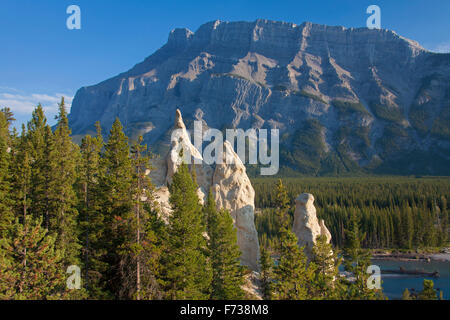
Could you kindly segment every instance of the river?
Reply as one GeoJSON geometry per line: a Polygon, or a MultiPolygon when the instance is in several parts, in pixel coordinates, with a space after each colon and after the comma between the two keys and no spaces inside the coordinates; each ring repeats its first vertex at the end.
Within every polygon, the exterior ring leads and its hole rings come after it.
{"type": "Polygon", "coordinates": [[[429,279],[433,280],[435,289],[443,290],[445,299],[450,300],[450,261],[436,261],[432,260],[431,262],[419,261],[409,261],[383,260],[377,259],[372,261],[373,265],[378,265],[383,270],[397,270],[401,267],[407,270],[424,270],[427,272],[439,271],[440,277],[438,278],[410,275],[394,274],[382,274],[382,286],[384,294],[390,299],[401,299],[404,289],[407,288],[411,291],[411,287],[417,291],[421,291],[423,287],[423,279],[429,279]]]}

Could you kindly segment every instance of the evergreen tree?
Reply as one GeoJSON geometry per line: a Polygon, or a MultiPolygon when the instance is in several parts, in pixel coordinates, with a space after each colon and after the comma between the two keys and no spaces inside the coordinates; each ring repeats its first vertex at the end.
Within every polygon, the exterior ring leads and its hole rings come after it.
{"type": "Polygon", "coordinates": [[[413,298],[411,294],[407,288],[403,291],[402,298],[402,300],[413,300],[413,298]]]}
{"type": "Polygon", "coordinates": [[[30,199],[30,194],[32,186],[31,176],[32,174],[32,163],[30,153],[29,143],[26,136],[25,126],[22,124],[22,133],[16,142],[16,147],[13,153],[14,160],[12,164],[13,180],[12,178],[15,201],[15,211],[18,216],[22,216],[22,222],[23,224],[28,213],[31,202],[30,199]]]}
{"type": "Polygon", "coordinates": [[[0,111],[0,239],[4,237],[14,217],[13,216],[12,208],[13,204],[11,194],[11,178],[10,171],[11,149],[11,139],[9,131],[10,121],[10,115],[8,109],[4,109],[0,111]]]}
{"type": "Polygon", "coordinates": [[[141,291],[142,299],[163,299],[165,294],[164,289],[164,281],[162,277],[163,274],[162,253],[168,251],[168,244],[167,225],[161,217],[157,207],[147,203],[144,205],[144,209],[149,213],[145,229],[145,237],[142,243],[143,250],[142,251],[143,256],[142,257],[143,263],[141,279],[141,291]]]}
{"type": "Polygon", "coordinates": [[[337,254],[333,249],[331,243],[327,243],[327,238],[323,235],[319,235],[317,239],[312,251],[313,256],[312,261],[316,267],[315,272],[315,277],[314,282],[316,290],[316,297],[324,299],[329,299],[338,298],[340,286],[339,277],[339,266],[341,261],[337,254]]]}
{"type": "Polygon", "coordinates": [[[97,134],[95,138],[88,135],[83,138],[80,147],[81,155],[78,170],[78,206],[80,225],[84,240],[83,253],[85,287],[93,297],[99,298],[106,297],[99,283],[102,273],[105,268],[105,264],[101,261],[101,257],[105,254],[105,250],[98,241],[102,236],[104,226],[101,211],[100,193],[99,182],[102,172],[101,163],[101,153],[103,146],[103,141],[100,124],[96,122],[97,134]]]}
{"type": "Polygon", "coordinates": [[[432,280],[424,279],[423,284],[423,289],[418,295],[418,300],[436,300],[438,299],[438,295],[436,290],[434,288],[434,283],[432,280]]]}
{"type": "Polygon", "coordinates": [[[99,285],[112,294],[117,298],[127,298],[125,293],[121,290],[123,285],[126,281],[122,272],[122,268],[128,261],[124,260],[120,252],[123,246],[129,239],[132,235],[132,227],[127,223],[132,219],[133,213],[132,184],[132,164],[129,151],[128,140],[123,131],[123,128],[118,118],[116,119],[111,129],[107,143],[106,143],[101,166],[104,171],[99,178],[101,216],[101,220],[103,224],[103,231],[93,245],[94,248],[101,248],[103,253],[102,262],[102,270],[99,270],[102,275],[99,285]]]}
{"type": "Polygon", "coordinates": [[[167,297],[171,299],[207,299],[210,295],[210,289],[212,274],[211,267],[206,255],[207,245],[205,237],[206,230],[202,220],[202,211],[196,191],[196,188],[188,169],[187,165],[182,163],[173,177],[172,184],[169,186],[170,196],[169,200],[172,207],[173,211],[170,217],[167,232],[168,247],[166,256],[164,259],[165,271],[165,275],[167,286],[167,297]]]}
{"type": "Polygon", "coordinates": [[[291,230],[283,228],[281,232],[280,247],[279,251],[280,255],[279,263],[274,269],[274,274],[273,297],[278,300],[299,300],[308,299],[310,296],[310,288],[312,283],[314,270],[315,268],[311,262],[307,268],[307,258],[304,252],[303,248],[299,248],[297,244],[297,238],[291,230]]]}
{"type": "Polygon", "coordinates": [[[157,264],[160,254],[155,233],[149,225],[152,221],[150,216],[154,200],[154,188],[148,176],[150,172],[150,160],[148,153],[147,146],[142,144],[143,140],[141,135],[133,145],[131,152],[132,156],[133,176],[132,185],[133,211],[134,214],[129,217],[128,224],[131,228],[132,232],[121,247],[120,252],[121,260],[130,262],[122,264],[121,273],[124,280],[122,287],[122,295],[139,300],[145,298],[156,298],[160,296],[160,290],[158,282],[158,271],[157,264]]]}
{"type": "Polygon", "coordinates": [[[344,249],[344,261],[345,269],[353,274],[355,281],[350,283],[348,287],[347,294],[347,299],[375,299],[383,297],[379,289],[368,289],[367,282],[369,275],[366,271],[370,263],[370,252],[361,248],[361,244],[365,237],[365,234],[361,234],[360,229],[360,221],[355,211],[353,211],[350,218],[350,226],[346,233],[346,245],[344,249]]]}
{"type": "Polygon", "coordinates": [[[276,187],[275,206],[277,209],[277,214],[280,228],[284,227],[288,227],[290,224],[290,219],[291,221],[289,214],[290,206],[290,202],[287,191],[281,179],[280,178],[277,182],[276,187]]]}
{"type": "Polygon", "coordinates": [[[241,287],[244,283],[243,268],[240,264],[240,260],[241,252],[237,244],[237,238],[236,231],[233,224],[233,221],[228,211],[222,210],[216,210],[215,203],[210,190],[204,210],[208,223],[209,247],[210,258],[212,269],[212,286],[211,299],[220,300],[235,300],[244,298],[244,293],[241,287]]]}
{"type": "MultiPolygon", "coordinates": [[[[65,108],[64,98],[62,98],[59,107],[59,113],[57,117],[58,122],[53,137],[53,151],[47,165],[49,175],[51,180],[51,189],[47,191],[49,206],[49,211],[48,215],[49,223],[49,231],[57,233],[57,247],[63,254],[63,260],[66,265],[79,264],[80,246],[78,239],[79,230],[77,228],[77,220],[78,212],[76,208],[77,201],[74,187],[77,173],[76,171],[79,152],[77,146],[72,141],[70,135],[71,133],[65,108]]],[[[47,126],[47,136],[52,135],[47,126]]]]}
{"type": "Polygon", "coordinates": [[[46,228],[49,228],[49,220],[48,216],[49,210],[49,206],[48,193],[51,188],[50,183],[50,179],[51,169],[48,164],[48,159],[53,156],[53,147],[51,130],[48,125],[42,106],[38,105],[32,113],[32,118],[27,125],[27,140],[29,152],[29,156],[31,161],[31,175],[30,202],[29,212],[36,218],[43,217],[43,222],[46,228]]]}
{"type": "Polygon", "coordinates": [[[1,243],[2,251],[6,253],[10,258],[9,263],[5,261],[6,255],[3,255],[1,263],[0,299],[14,299],[18,300],[27,299],[49,299],[62,298],[66,290],[65,285],[65,269],[62,263],[62,255],[61,251],[57,250],[55,245],[56,237],[47,234],[47,231],[41,227],[42,219],[37,220],[27,215],[23,225],[17,218],[11,229],[11,236],[10,241],[4,241],[1,243]]]}
{"type": "Polygon", "coordinates": [[[441,203],[440,208],[441,206],[440,212],[441,210],[440,227],[441,227],[439,241],[439,245],[441,246],[445,246],[448,244],[449,226],[449,217],[447,207],[447,201],[445,196],[442,196],[440,200],[441,203]]]}
{"type": "Polygon", "coordinates": [[[408,206],[403,208],[401,212],[401,223],[402,227],[401,234],[401,241],[402,247],[410,249],[412,248],[412,245],[414,230],[412,211],[410,207],[408,206]]]}
{"type": "Polygon", "coordinates": [[[264,300],[272,300],[272,281],[273,261],[271,257],[268,250],[261,246],[260,261],[260,275],[261,287],[264,300]]]}

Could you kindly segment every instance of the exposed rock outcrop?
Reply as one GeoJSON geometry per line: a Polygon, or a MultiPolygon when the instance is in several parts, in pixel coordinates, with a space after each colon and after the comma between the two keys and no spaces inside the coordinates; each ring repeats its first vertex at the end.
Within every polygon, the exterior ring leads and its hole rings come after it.
{"type": "Polygon", "coordinates": [[[325,235],[328,243],[331,241],[331,234],[325,225],[323,220],[319,221],[316,215],[316,209],[314,205],[314,198],[312,194],[304,193],[295,198],[296,206],[294,217],[293,231],[296,235],[298,239],[298,245],[301,247],[305,247],[305,252],[308,258],[312,259],[312,249],[316,241],[318,235],[325,235]]]}
{"type": "Polygon", "coordinates": [[[215,166],[204,163],[200,152],[192,143],[183,121],[180,110],[176,110],[175,124],[171,137],[171,148],[165,157],[155,159],[152,164],[154,168],[150,175],[157,188],[156,195],[161,209],[162,217],[166,221],[171,212],[168,187],[176,170],[183,161],[188,164],[191,171],[195,169],[198,188],[197,192],[201,203],[205,202],[209,189],[213,193],[218,209],[222,208],[228,210],[233,219],[237,234],[237,241],[242,253],[241,258],[242,264],[248,266],[253,270],[258,270],[259,248],[257,233],[254,223],[254,200],[255,192],[247,175],[245,166],[233,149],[229,142],[225,141],[223,148],[224,162],[215,166]],[[232,160],[225,162],[225,157],[232,160]]]}
{"type": "Polygon", "coordinates": [[[196,119],[205,121],[213,128],[259,128],[280,130],[282,152],[280,164],[306,173],[333,174],[363,169],[376,172],[450,175],[450,141],[449,129],[450,117],[450,106],[448,93],[450,89],[450,54],[437,54],[426,50],[415,42],[404,38],[389,30],[327,26],[307,22],[300,24],[263,20],[250,22],[212,21],[201,26],[194,32],[184,29],[177,29],[171,32],[166,44],[132,69],[96,85],[80,88],[74,98],[69,119],[75,138],[95,131],[94,123],[99,120],[106,133],[117,116],[131,139],[142,134],[152,151],[164,155],[169,146],[168,133],[172,128],[174,110],[181,105],[184,118],[189,121],[196,119]]]}
{"type": "Polygon", "coordinates": [[[246,294],[246,300],[263,300],[263,294],[261,286],[262,286],[260,277],[260,273],[253,271],[252,272],[245,275],[245,281],[241,288],[243,289],[246,294]]]}
{"type": "Polygon", "coordinates": [[[252,269],[256,270],[259,259],[259,248],[257,232],[254,223],[254,213],[255,209],[254,202],[255,193],[250,181],[246,173],[246,168],[228,141],[225,141],[223,148],[223,156],[232,159],[232,164],[227,164],[224,159],[223,164],[217,164],[214,172],[212,190],[217,206],[229,211],[235,223],[237,230],[237,241],[242,253],[242,261],[246,261],[252,269]]]}

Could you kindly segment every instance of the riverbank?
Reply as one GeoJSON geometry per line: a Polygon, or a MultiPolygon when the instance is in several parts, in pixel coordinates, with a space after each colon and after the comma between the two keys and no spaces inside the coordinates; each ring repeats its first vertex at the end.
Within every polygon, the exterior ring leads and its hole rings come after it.
{"type": "Polygon", "coordinates": [[[377,250],[372,253],[372,260],[382,260],[405,261],[418,261],[429,262],[433,261],[450,262],[450,248],[446,248],[437,252],[412,253],[410,252],[389,252],[377,250]]]}

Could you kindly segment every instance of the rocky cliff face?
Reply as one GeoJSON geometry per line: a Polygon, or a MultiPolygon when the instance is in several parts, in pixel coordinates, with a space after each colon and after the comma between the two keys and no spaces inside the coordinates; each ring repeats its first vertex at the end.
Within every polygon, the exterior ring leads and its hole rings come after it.
{"type": "Polygon", "coordinates": [[[450,55],[428,52],[415,42],[404,38],[391,31],[333,27],[308,23],[296,24],[263,20],[252,22],[228,22],[216,21],[204,24],[195,33],[183,28],[171,31],[167,44],[127,72],[93,86],[81,88],[73,101],[70,122],[74,135],[81,135],[94,130],[94,123],[99,120],[105,129],[110,127],[117,115],[132,138],[142,134],[155,151],[163,153],[169,148],[169,136],[176,108],[181,108],[189,126],[193,120],[203,120],[211,127],[219,129],[232,127],[247,128],[279,128],[281,140],[281,164],[301,172],[320,175],[357,171],[400,173],[450,174],[450,55]]]}
{"type": "Polygon", "coordinates": [[[191,171],[195,170],[197,183],[199,187],[197,191],[201,204],[206,201],[207,195],[210,189],[216,202],[218,209],[227,209],[232,217],[237,233],[237,243],[242,252],[241,259],[242,264],[248,266],[253,270],[258,270],[259,248],[257,233],[254,223],[254,200],[255,192],[246,173],[245,167],[229,143],[225,140],[223,156],[232,159],[227,165],[224,160],[222,164],[210,165],[204,163],[202,156],[192,143],[183,121],[180,110],[176,110],[175,123],[171,136],[171,147],[167,154],[153,161],[154,170],[150,173],[153,183],[157,186],[156,195],[160,206],[163,219],[167,221],[167,217],[171,214],[168,186],[171,182],[173,175],[183,161],[188,164],[191,171]]]}
{"type": "Polygon", "coordinates": [[[316,241],[318,236],[323,235],[326,237],[328,244],[331,240],[331,234],[324,224],[324,220],[317,220],[316,211],[314,204],[314,199],[313,194],[303,193],[296,198],[296,208],[294,214],[293,232],[295,233],[298,239],[298,245],[304,248],[306,255],[310,260],[312,257],[312,250],[316,241]]]}

